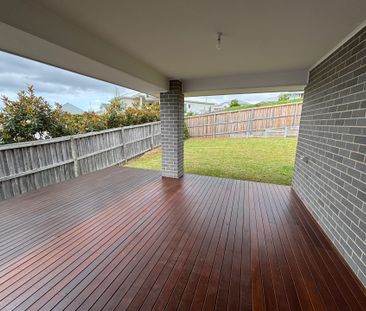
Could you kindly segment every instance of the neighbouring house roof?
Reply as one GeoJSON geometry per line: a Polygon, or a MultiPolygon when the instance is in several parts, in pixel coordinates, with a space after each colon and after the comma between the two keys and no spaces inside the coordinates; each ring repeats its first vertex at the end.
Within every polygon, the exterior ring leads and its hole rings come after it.
{"type": "Polygon", "coordinates": [[[62,111],[67,112],[71,114],[83,114],[84,112],[85,111],[77,107],[76,106],[69,103],[65,103],[67,104],[62,105],[62,111]]]}
{"type": "Polygon", "coordinates": [[[139,100],[141,97],[144,102],[152,102],[159,101],[158,97],[157,99],[156,97],[141,93],[138,93],[134,95],[123,95],[121,96],[122,100],[139,100]]]}
{"type": "Polygon", "coordinates": [[[130,98],[138,98],[142,97],[146,99],[144,100],[158,100],[158,98],[157,97],[142,93],[138,93],[136,94],[131,96],[130,98]]]}

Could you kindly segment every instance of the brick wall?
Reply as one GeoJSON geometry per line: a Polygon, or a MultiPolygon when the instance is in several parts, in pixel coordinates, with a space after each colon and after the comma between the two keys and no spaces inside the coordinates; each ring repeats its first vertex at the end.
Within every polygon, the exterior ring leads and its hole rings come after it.
{"type": "Polygon", "coordinates": [[[169,91],[160,94],[161,124],[161,134],[162,156],[162,175],[166,177],[178,178],[184,175],[184,101],[184,96],[182,90],[182,82],[173,79],[170,83],[169,91]]]}
{"type": "Polygon", "coordinates": [[[366,286],[366,149],[366,28],[364,28],[325,60],[310,72],[309,81],[305,91],[295,168],[293,185],[294,189],[364,285],[366,286]]]}

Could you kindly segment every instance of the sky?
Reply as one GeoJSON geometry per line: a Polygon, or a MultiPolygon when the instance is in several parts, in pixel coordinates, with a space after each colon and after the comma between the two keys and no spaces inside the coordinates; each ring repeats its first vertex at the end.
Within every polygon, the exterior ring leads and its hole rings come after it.
{"type": "MultiPolygon", "coordinates": [[[[0,51],[0,95],[5,95],[11,99],[15,99],[18,92],[27,88],[28,85],[33,85],[37,96],[41,96],[53,105],[57,102],[61,104],[70,103],[84,110],[98,110],[101,103],[105,103],[116,94],[130,96],[139,93],[133,90],[88,77],[48,65],[0,51]]],[[[220,103],[236,99],[240,100],[244,102],[255,103],[261,101],[276,99],[280,93],[256,93],[252,94],[241,94],[217,96],[197,97],[185,98],[188,99],[220,103]]]]}

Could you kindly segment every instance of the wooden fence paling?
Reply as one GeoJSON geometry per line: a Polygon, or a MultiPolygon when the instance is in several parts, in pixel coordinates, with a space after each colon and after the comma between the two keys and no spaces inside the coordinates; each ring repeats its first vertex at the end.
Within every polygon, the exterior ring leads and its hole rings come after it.
{"type": "Polygon", "coordinates": [[[76,147],[75,138],[73,137],[71,137],[70,140],[71,151],[74,165],[74,176],[77,177],[79,176],[79,167],[77,151],[76,147]]]}
{"type": "Polygon", "coordinates": [[[152,150],[153,146],[153,138],[154,140],[153,133],[153,125],[150,125],[149,129],[150,141],[150,147],[152,150]]]}
{"type": "Polygon", "coordinates": [[[132,158],[142,154],[160,145],[160,122],[155,122],[135,126],[131,126],[52,139],[14,144],[0,146],[0,200],[8,198],[81,175],[125,162],[132,158]]]}
{"type": "Polygon", "coordinates": [[[278,105],[267,107],[263,107],[224,112],[194,116],[185,118],[190,137],[235,137],[266,136],[273,136],[273,129],[282,129],[278,134],[280,136],[290,136],[297,135],[296,132],[299,126],[299,122],[301,113],[302,103],[291,103],[293,104],[278,105]]]}
{"type": "Polygon", "coordinates": [[[121,153],[122,151],[122,157],[124,160],[124,162],[127,162],[125,155],[125,151],[124,136],[124,129],[122,126],[121,131],[121,138],[122,148],[121,153]]]}

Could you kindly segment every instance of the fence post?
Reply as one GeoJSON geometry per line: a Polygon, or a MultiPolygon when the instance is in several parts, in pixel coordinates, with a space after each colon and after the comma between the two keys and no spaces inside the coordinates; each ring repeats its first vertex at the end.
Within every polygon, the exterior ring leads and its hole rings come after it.
{"type": "MultiPolygon", "coordinates": [[[[240,123],[239,118],[240,114],[240,110],[238,110],[237,113],[236,119],[237,123],[236,126],[237,126],[236,130],[238,131],[236,131],[238,136],[240,136],[239,125],[240,123]]],[[[235,132],[234,134],[234,138],[236,136],[235,132]]]]}
{"type": "Polygon", "coordinates": [[[152,150],[154,146],[153,137],[154,139],[153,134],[153,124],[150,124],[149,130],[150,132],[150,150],[152,150]]]}
{"type": "Polygon", "coordinates": [[[74,176],[77,177],[79,176],[79,170],[78,155],[77,148],[75,140],[74,136],[73,138],[72,136],[70,140],[71,148],[72,158],[74,162],[73,161],[74,176]]]}
{"type": "Polygon", "coordinates": [[[204,132],[205,136],[203,136],[207,138],[207,128],[208,124],[206,118],[206,116],[204,116],[204,122],[203,120],[204,124],[204,132]]]}
{"type": "Polygon", "coordinates": [[[284,137],[286,138],[288,135],[288,127],[286,126],[284,130],[284,137]]]}
{"type": "Polygon", "coordinates": [[[216,135],[216,114],[214,114],[213,127],[212,126],[213,136],[215,139],[216,135]]]}
{"type": "Polygon", "coordinates": [[[293,106],[293,110],[292,119],[291,125],[294,126],[297,115],[297,110],[298,104],[294,104],[293,106]]]}
{"type": "Polygon", "coordinates": [[[253,115],[254,109],[252,108],[249,114],[248,127],[247,131],[248,135],[247,134],[248,138],[252,133],[252,127],[253,115]]]}
{"type": "Polygon", "coordinates": [[[125,162],[126,164],[127,160],[125,152],[125,146],[124,131],[124,127],[121,127],[121,136],[122,152],[122,163],[125,162]]]}

